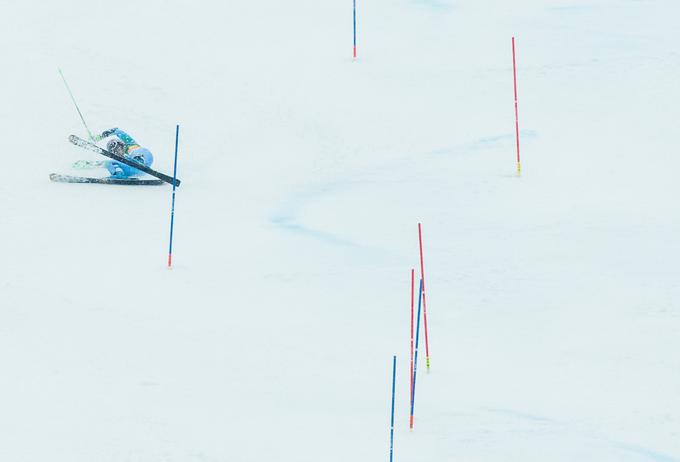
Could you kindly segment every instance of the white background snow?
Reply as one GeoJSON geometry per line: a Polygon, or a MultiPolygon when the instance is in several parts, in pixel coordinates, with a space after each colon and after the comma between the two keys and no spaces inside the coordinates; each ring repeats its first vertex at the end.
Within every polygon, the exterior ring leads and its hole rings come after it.
{"type": "Polygon", "coordinates": [[[519,1],[358,0],[359,60],[352,62],[352,1],[0,1],[2,163],[0,167],[0,460],[11,462],[132,462],[387,461],[392,354],[398,355],[395,461],[680,461],[680,334],[678,128],[680,96],[679,3],[674,0],[519,1]],[[122,127],[156,155],[155,168],[171,173],[175,123],[181,124],[173,270],[166,269],[171,187],[139,188],[49,183],[49,172],[70,173],[72,161],[97,157],[66,142],[68,134],[86,135],[57,71],[61,67],[92,130],[122,127]],[[415,430],[407,429],[410,269],[418,267],[417,222],[423,223],[432,370],[418,377],[415,430]],[[522,176],[515,175],[511,37],[517,37],[522,176]]]}

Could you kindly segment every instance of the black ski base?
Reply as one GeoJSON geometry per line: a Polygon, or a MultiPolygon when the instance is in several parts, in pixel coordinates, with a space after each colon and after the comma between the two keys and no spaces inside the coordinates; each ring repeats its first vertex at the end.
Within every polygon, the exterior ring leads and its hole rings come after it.
{"type": "Polygon", "coordinates": [[[152,185],[162,185],[164,182],[160,180],[154,179],[122,178],[114,178],[110,177],[100,178],[80,177],[53,173],[50,176],[50,180],[54,182],[71,183],[88,183],[101,184],[124,185],[151,186],[152,185]]]}

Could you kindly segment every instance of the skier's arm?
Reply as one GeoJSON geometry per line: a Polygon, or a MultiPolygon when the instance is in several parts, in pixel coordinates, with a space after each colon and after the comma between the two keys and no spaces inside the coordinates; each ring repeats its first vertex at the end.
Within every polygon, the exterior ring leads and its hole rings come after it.
{"type": "Polygon", "coordinates": [[[122,130],[116,127],[103,131],[100,135],[96,135],[94,138],[95,141],[99,141],[110,136],[116,136],[128,146],[133,145],[137,145],[136,141],[128,134],[122,130]]]}
{"type": "Polygon", "coordinates": [[[122,130],[115,128],[112,134],[116,136],[122,140],[127,146],[133,145],[137,145],[138,143],[128,134],[122,130]]]}
{"type": "Polygon", "coordinates": [[[119,130],[116,128],[110,128],[112,129],[105,130],[100,134],[98,135],[94,135],[93,139],[96,143],[97,142],[103,139],[112,135],[117,130],[119,130]]]}

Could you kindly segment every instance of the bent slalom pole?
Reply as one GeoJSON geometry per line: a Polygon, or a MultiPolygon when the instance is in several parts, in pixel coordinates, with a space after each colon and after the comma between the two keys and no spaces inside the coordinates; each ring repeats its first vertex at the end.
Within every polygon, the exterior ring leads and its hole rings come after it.
{"type": "Polygon", "coordinates": [[[420,329],[421,307],[421,302],[423,299],[423,281],[421,278],[419,287],[418,298],[418,306],[416,328],[416,337],[414,361],[414,365],[412,378],[412,382],[410,402],[410,416],[409,427],[412,431],[413,428],[414,416],[415,391],[416,387],[417,367],[418,357],[419,333],[420,329]]]}
{"type": "Polygon", "coordinates": [[[58,70],[60,74],[68,92],[80,117],[82,122],[88,133],[90,140],[94,140],[94,138],[84,119],[84,118],[76,102],[74,97],[64,76],[60,68],[58,70]]]}
{"type": "Polygon", "coordinates": [[[179,132],[179,124],[177,124],[176,127],[175,149],[174,164],[173,178],[172,201],[171,211],[170,234],[169,247],[168,260],[167,265],[169,270],[172,266],[172,258],[173,238],[174,222],[175,200],[175,196],[177,181],[176,177],[177,169],[178,138],[179,132]]]}

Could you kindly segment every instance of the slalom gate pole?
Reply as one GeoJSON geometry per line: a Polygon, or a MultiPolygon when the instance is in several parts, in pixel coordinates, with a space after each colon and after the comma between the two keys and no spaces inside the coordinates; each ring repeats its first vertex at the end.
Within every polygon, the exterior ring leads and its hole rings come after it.
{"type": "Polygon", "coordinates": [[[174,157],[173,186],[172,193],[171,221],[170,226],[170,238],[169,242],[168,265],[169,270],[172,266],[172,249],[173,241],[174,219],[175,200],[176,186],[177,160],[178,147],[178,143],[179,125],[177,125],[176,128],[175,150],[174,157]]]}
{"type": "Polygon", "coordinates": [[[410,329],[410,384],[409,399],[412,394],[413,390],[413,379],[414,357],[414,269],[411,269],[411,306],[410,329]]]}
{"type": "Polygon", "coordinates": [[[412,379],[411,401],[410,416],[410,421],[409,425],[410,429],[413,429],[414,415],[415,390],[416,388],[417,366],[418,351],[419,339],[420,317],[421,309],[421,302],[423,290],[423,282],[421,278],[420,282],[419,293],[417,318],[416,337],[415,349],[414,362],[414,367],[412,379]]]}
{"type": "Polygon", "coordinates": [[[512,48],[513,70],[514,99],[515,121],[516,142],[517,160],[517,173],[519,176],[521,171],[520,164],[520,148],[519,137],[518,114],[518,99],[517,88],[516,65],[515,40],[512,36],[512,48]]]}
{"type": "Polygon", "coordinates": [[[423,252],[421,223],[418,223],[419,246],[420,254],[421,279],[422,283],[422,290],[423,312],[424,327],[425,335],[426,357],[426,366],[428,373],[430,368],[429,342],[428,331],[427,317],[426,304],[426,291],[425,286],[424,265],[423,252]]]}
{"type": "Polygon", "coordinates": [[[356,34],[356,0],[353,0],[353,59],[356,59],[357,57],[356,34]]]}
{"type": "Polygon", "coordinates": [[[91,141],[95,139],[94,138],[84,119],[84,118],[76,102],[74,97],[64,76],[60,68],[58,70],[60,74],[68,92],[74,104],[83,124],[87,131],[90,139],[91,141]]]}
{"type": "Polygon", "coordinates": [[[396,354],[393,358],[392,384],[392,390],[391,413],[390,436],[390,455],[389,460],[392,462],[393,460],[393,452],[394,430],[394,418],[395,396],[396,369],[396,354]]]}

